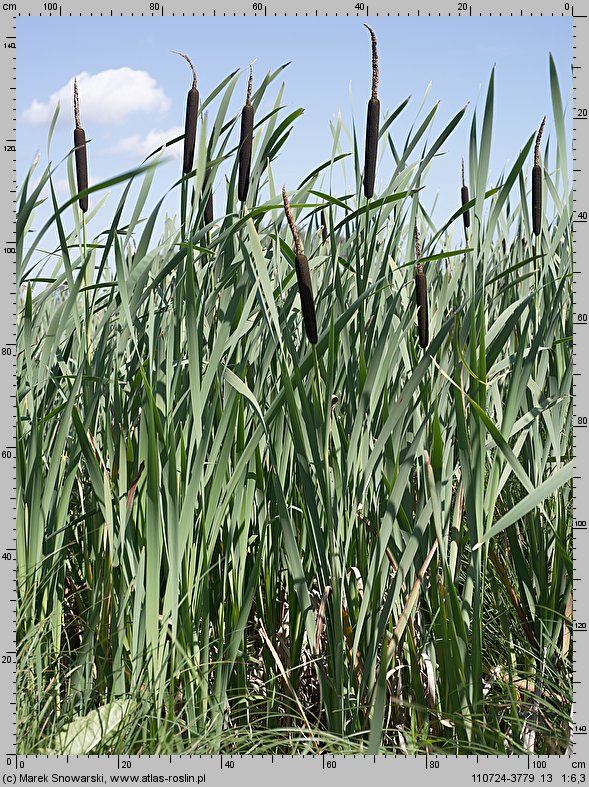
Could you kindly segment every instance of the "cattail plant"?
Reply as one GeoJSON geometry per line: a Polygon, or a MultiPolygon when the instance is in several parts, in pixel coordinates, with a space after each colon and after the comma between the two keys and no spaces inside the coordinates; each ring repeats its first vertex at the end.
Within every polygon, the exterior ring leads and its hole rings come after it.
{"type": "Polygon", "coordinates": [[[380,104],[378,97],[378,86],[379,76],[377,42],[376,36],[372,28],[365,24],[370,33],[372,42],[372,94],[368,103],[366,133],[364,179],[364,193],[367,198],[372,198],[374,189],[379,128],[380,104]]]}
{"type": "Polygon", "coordinates": [[[313,344],[317,344],[317,332],[316,317],[308,259],[305,255],[298,231],[296,226],[287,195],[285,186],[283,186],[282,193],[286,217],[293,235],[295,247],[295,268],[305,328],[308,339],[313,344]]]}
{"type": "Polygon", "coordinates": [[[253,78],[253,68],[250,63],[250,73],[247,91],[246,102],[242,110],[241,119],[241,128],[239,154],[238,193],[238,198],[240,202],[244,202],[247,196],[249,184],[252,150],[254,117],[254,109],[251,101],[253,78]]]}
{"type": "MultiPolygon", "coordinates": [[[[204,221],[207,225],[213,221],[213,199],[212,188],[211,186],[207,200],[204,211],[204,221]]],[[[207,167],[204,180],[203,187],[203,192],[205,192],[211,175],[211,168],[207,167]]]]}
{"type": "Polygon", "coordinates": [[[545,123],[546,118],[544,117],[540,126],[536,139],[534,155],[534,164],[532,170],[532,216],[533,232],[536,236],[540,236],[541,227],[542,205],[542,172],[539,160],[540,154],[540,143],[545,123]]]}
{"type": "Polygon", "coordinates": [[[328,239],[328,231],[325,213],[325,211],[323,208],[320,215],[322,234],[322,244],[326,243],[328,239]]]}
{"type": "MultiPolygon", "coordinates": [[[[462,175],[461,198],[462,206],[469,202],[469,191],[468,187],[465,182],[464,159],[462,159],[462,175]]],[[[470,211],[466,210],[463,214],[463,220],[465,231],[469,228],[470,224],[470,211]]]]}
{"type": "Polygon", "coordinates": [[[429,322],[428,311],[427,282],[422,263],[420,261],[421,251],[419,233],[416,225],[415,228],[415,255],[417,263],[417,269],[415,277],[415,285],[416,303],[418,308],[417,315],[419,344],[423,349],[427,348],[429,341],[429,322]]]}
{"type": "Polygon", "coordinates": [[[183,159],[183,175],[187,174],[192,170],[193,166],[196,138],[197,121],[199,105],[199,93],[197,87],[197,80],[195,68],[190,58],[183,52],[173,51],[182,57],[187,61],[191,68],[193,77],[192,86],[187,95],[187,97],[183,159]]]}
{"type": "MultiPolygon", "coordinates": [[[[87,158],[85,133],[80,123],[80,118],[78,88],[76,79],[74,79],[74,113],[75,121],[74,138],[77,185],[78,193],[87,190],[88,186],[88,177],[87,158]]],[[[85,213],[88,209],[88,194],[79,198],[79,207],[85,213]]]]}

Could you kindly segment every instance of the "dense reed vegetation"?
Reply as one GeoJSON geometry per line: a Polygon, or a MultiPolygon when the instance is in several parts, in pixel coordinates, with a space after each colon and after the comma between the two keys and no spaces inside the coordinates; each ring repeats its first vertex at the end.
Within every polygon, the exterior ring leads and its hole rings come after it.
{"type": "Polygon", "coordinates": [[[270,169],[302,109],[285,110],[280,87],[267,105],[283,69],[267,74],[251,97],[251,166],[239,144],[239,102],[232,97],[246,75],[233,73],[198,105],[195,76],[187,101],[183,176],[174,185],[180,211],[157,231],[161,201],[149,215],[144,212],[159,153],[131,172],[90,187],[90,211],[78,203],[73,154],[67,158],[72,198],[58,204],[51,167],[25,177],[18,198],[18,716],[20,752],[80,750],[76,732],[100,721],[90,747],[94,752],[426,752],[565,752],[570,743],[571,669],[571,198],[561,95],[552,59],[549,65],[552,100],[542,172],[546,193],[540,221],[529,215],[533,126],[499,183],[488,183],[494,98],[492,73],[483,109],[472,113],[467,182],[441,196],[448,220],[436,227],[420,199],[432,160],[465,117],[465,106],[439,131],[436,106],[401,145],[393,119],[413,104],[385,108],[378,136],[382,156],[393,156],[393,176],[381,182],[371,135],[376,178],[367,183],[354,135],[350,157],[339,120],[324,162],[281,198],[270,169]],[[330,170],[344,158],[356,181],[354,194],[330,194],[330,170]],[[125,186],[110,227],[101,224],[101,192],[117,182],[125,186]],[[43,228],[34,223],[35,209],[43,194],[52,200],[54,214],[43,228]],[[43,239],[56,230],[60,246],[46,255],[43,239]],[[285,205],[299,239],[292,251],[285,205]],[[232,164],[226,183],[216,176],[222,161],[232,164]],[[205,113],[215,95],[221,100],[211,123],[205,113]],[[299,293],[303,272],[313,307],[299,293]],[[140,185],[134,205],[127,204],[132,183],[140,185]],[[215,222],[210,197],[217,193],[215,222]]]}

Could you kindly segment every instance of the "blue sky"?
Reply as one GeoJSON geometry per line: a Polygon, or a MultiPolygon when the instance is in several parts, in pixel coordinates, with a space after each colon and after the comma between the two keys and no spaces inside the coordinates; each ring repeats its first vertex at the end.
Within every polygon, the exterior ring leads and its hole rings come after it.
{"type": "MultiPolygon", "coordinates": [[[[255,59],[254,84],[269,70],[291,61],[281,77],[286,84],[283,101],[289,112],[300,106],[305,109],[273,167],[275,182],[293,188],[316,166],[331,157],[332,140],[329,124],[340,113],[349,127],[353,118],[363,141],[366,107],[370,92],[370,38],[360,18],[88,18],[19,18],[17,24],[17,163],[19,183],[38,152],[45,165],[47,132],[56,94],[62,93],[61,119],[51,144],[54,165],[72,148],[73,122],[70,81],[79,75],[82,124],[89,139],[90,182],[97,182],[137,166],[148,152],[183,129],[186,93],[192,81],[188,65],[170,50],[186,51],[196,66],[201,99],[234,69],[245,69],[232,100],[231,114],[239,112],[245,97],[248,64],[255,59]]],[[[410,94],[412,100],[391,129],[398,147],[421,110],[420,120],[438,99],[441,104],[429,139],[438,134],[458,110],[468,102],[468,112],[432,166],[422,198],[430,207],[439,193],[436,215],[442,222],[457,206],[461,156],[466,153],[473,110],[482,107],[491,70],[495,63],[495,119],[489,181],[494,182],[512,164],[531,133],[536,130],[544,114],[548,115],[546,137],[553,134],[548,68],[549,51],[555,59],[564,101],[569,110],[567,132],[571,138],[571,18],[389,18],[371,18],[379,43],[380,73],[379,93],[382,111],[391,110],[410,94]],[[452,204],[446,207],[448,190],[452,195],[452,204]],[[431,81],[424,108],[420,105],[431,81]]],[[[158,171],[153,188],[154,199],[162,195],[180,173],[181,161],[175,158],[158,171]]],[[[67,198],[67,172],[62,163],[55,175],[60,201],[67,198]]],[[[279,86],[274,82],[262,110],[269,110],[279,86]]],[[[108,222],[104,214],[93,229],[98,233],[108,222]]],[[[109,200],[106,214],[114,208],[116,193],[109,200]]],[[[174,211],[175,197],[168,207],[174,211]]]]}

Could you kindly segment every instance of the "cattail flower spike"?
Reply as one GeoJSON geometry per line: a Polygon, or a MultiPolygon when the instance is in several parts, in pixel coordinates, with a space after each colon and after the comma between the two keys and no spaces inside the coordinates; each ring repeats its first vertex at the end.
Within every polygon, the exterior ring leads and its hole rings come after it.
{"type": "Polygon", "coordinates": [[[288,198],[285,186],[283,184],[282,194],[286,218],[293,236],[295,247],[295,255],[301,255],[304,253],[303,248],[297,228],[294,219],[288,198]]]}
{"type": "Polygon", "coordinates": [[[190,58],[185,54],[175,50],[171,50],[187,61],[191,69],[193,78],[191,87],[187,95],[185,127],[183,158],[183,175],[192,171],[196,141],[196,135],[199,104],[199,92],[197,88],[197,80],[195,68],[190,58]]]}
{"type": "Polygon", "coordinates": [[[325,212],[322,208],[320,216],[322,235],[322,243],[326,243],[328,239],[328,230],[325,212]]]}
{"type": "Polygon", "coordinates": [[[534,154],[534,166],[539,166],[540,162],[540,144],[545,125],[546,119],[545,115],[542,121],[536,138],[534,154]]]}
{"type": "Polygon", "coordinates": [[[250,66],[250,72],[245,105],[242,110],[241,119],[241,127],[239,151],[238,192],[238,198],[240,202],[245,202],[247,195],[249,186],[252,152],[254,117],[254,108],[251,102],[252,89],[253,83],[253,62],[250,66]]]}
{"type": "Polygon", "coordinates": [[[414,228],[415,257],[417,262],[417,269],[423,271],[423,267],[420,261],[421,254],[421,250],[420,237],[417,225],[417,223],[414,228]]]}
{"type": "Polygon", "coordinates": [[[375,179],[378,144],[380,109],[380,103],[378,97],[379,72],[378,61],[377,41],[374,31],[370,26],[365,24],[371,35],[372,51],[372,88],[371,97],[368,103],[367,114],[365,149],[364,184],[364,196],[369,199],[373,196],[375,179]]]}
{"type": "Polygon", "coordinates": [[[378,99],[379,70],[378,61],[377,39],[374,30],[369,25],[365,24],[364,25],[368,30],[371,36],[372,52],[372,90],[371,99],[378,99]]]}
{"type": "Polygon", "coordinates": [[[534,164],[532,170],[532,223],[534,235],[539,236],[541,231],[542,207],[542,170],[540,164],[540,143],[545,124],[546,118],[544,117],[540,126],[536,139],[534,154],[534,164]]]}
{"type": "Polygon", "coordinates": [[[415,242],[416,273],[415,276],[415,290],[417,310],[418,334],[419,344],[423,349],[427,348],[429,341],[429,318],[428,311],[427,282],[422,263],[420,260],[421,254],[421,248],[419,232],[416,224],[414,232],[415,242]]]}
{"type": "Polygon", "coordinates": [[[253,63],[251,63],[248,70],[250,70],[248,84],[246,100],[246,105],[251,105],[251,100],[253,84],[253,63]]]}
{"type": "Polygon", "coordinates": [[[309,266],[294,219],[285,187],[283,185],[282,194],[286,218],[293,236],[295,247],[295,269],[305,329],[309,341],[313,344],[317,344],[317,329],[315,308],[309,266]]]}
{"type": "MultiPolygon", "coordinates": [[[[462,177],[461,196],[461,200],[462,206],[469,202],[469,191],[468,187],[465,182],[465,175],[464,160],[462,157],[462,164],[461,171],[462,177]]],[[[463,214],[463,222],[466,235],[466,231],[470,225],[470,211],[466,210],[463,214]]]]}
{"type": "Polygon", "coordinates": [[[79,101],[77,78],[74,78],[73,98],[75,125],[76,128],[81,128],[80,116],[79,101]]]}
{"type": "Polygon", "coordinates": [[[191,69],[193,77],[193,80],[191,89],[197,89],[197,78],[195,68],[190,58],[185,54],[181,52],[174,50],[170,50],[174,53],[177,54],[183,58],[187,61],[191,69]]]}
{"type": "MultiPolygon", "coordinates": [[[[74,137],[75,158],[77,185],[78,193],[88,189],[88,173],[87,160],[86,139],[84,130],[81,126],[78,87],[76,78],[74,78],[73,93],[74,115],[75,122],[74,137]]],[[[79,198],[79,208],[85,213],[88,209],[88,195],[79,198]]]]}

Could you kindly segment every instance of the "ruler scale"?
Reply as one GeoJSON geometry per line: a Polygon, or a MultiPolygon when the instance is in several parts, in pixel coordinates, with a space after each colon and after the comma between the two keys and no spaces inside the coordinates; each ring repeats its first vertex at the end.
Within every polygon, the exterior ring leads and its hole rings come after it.
{"type": "Polygon", "coordinates": [[[281,1],[267,3],[236,0],[188,12],[181,3],[125,0],[115,10],[108,1],[95,0],[81,12],[73,2],[0,3],[0,20],[2,24],[2,87],[5,111],[0,118],[3,149],[1,164],[3,205],[2,222],[3,259],[0,268],[0,397],[0,474],[4,503],[4,517],[0,540],[0,672],[5,698],[0,725],[0,771],[5,785],[32,782],[72,783],[152,782],[227,785],[237,780],[244,785],[279,779],[285,785],[311,783],[357,785],[360,779],[412,779],[418,785],[432,778],[445,784],[524,783],[547,784],[579,784],[589,781],[589,684],[585,672],[589,659],[589,616],[585,611],[589,575],[589,356],[583,343],[589,339],[589,272],[583,270],[584,255],[589,253],[589,156],[585,146],[589,119],[589,9],[584,0],[573,2],[520,2],[515,9],[502,0],[486,4],[432,0],[418,10],[407,0],[395,3],[394,10],[385,2],[336,3],[328,0],[321,7],[299,0],[295,13],[281,1]],[[72,17],[80,16],[193,17],[203,16],[232,17],[336,16],[355,17],[488,17],[563,16],[572,18],[573,76],[573,228],[574,252],[573,319],[575,346],[573,351],[574,437],[575,472],[573,485],[574,619],[573,627],[574,695],[572,726],[573,750],[568,754],[549,756],[509,755],[474,755],[455,757],[442,755],[338,756],[327,754],[300,756],[190,756],[25,756],[17,753],[16,722],[16,318],[16,90],[17,21],[19,16],[72,17]]]}
{"type": "Polygon", "coordinates": [[[17,191],[16,150],[16,5],[5,3],[2,9],[3,62],[2,66],[4,103],[6,110],[2,126],[3,150],[2,162],[3,208],[2,233],[2,285],[0,356],[4,383],[2,387],[2,417],[0,421],[0,475],[2,479],[2,492],[5,502],[0,552],[2,613],[2,636],[0,664],[5,685],[13,688],[6,695],[3,717],[3,735],[4,751],[15,750],[16,746],[16,514],[16,255],[16,195],[17,191]]]}

